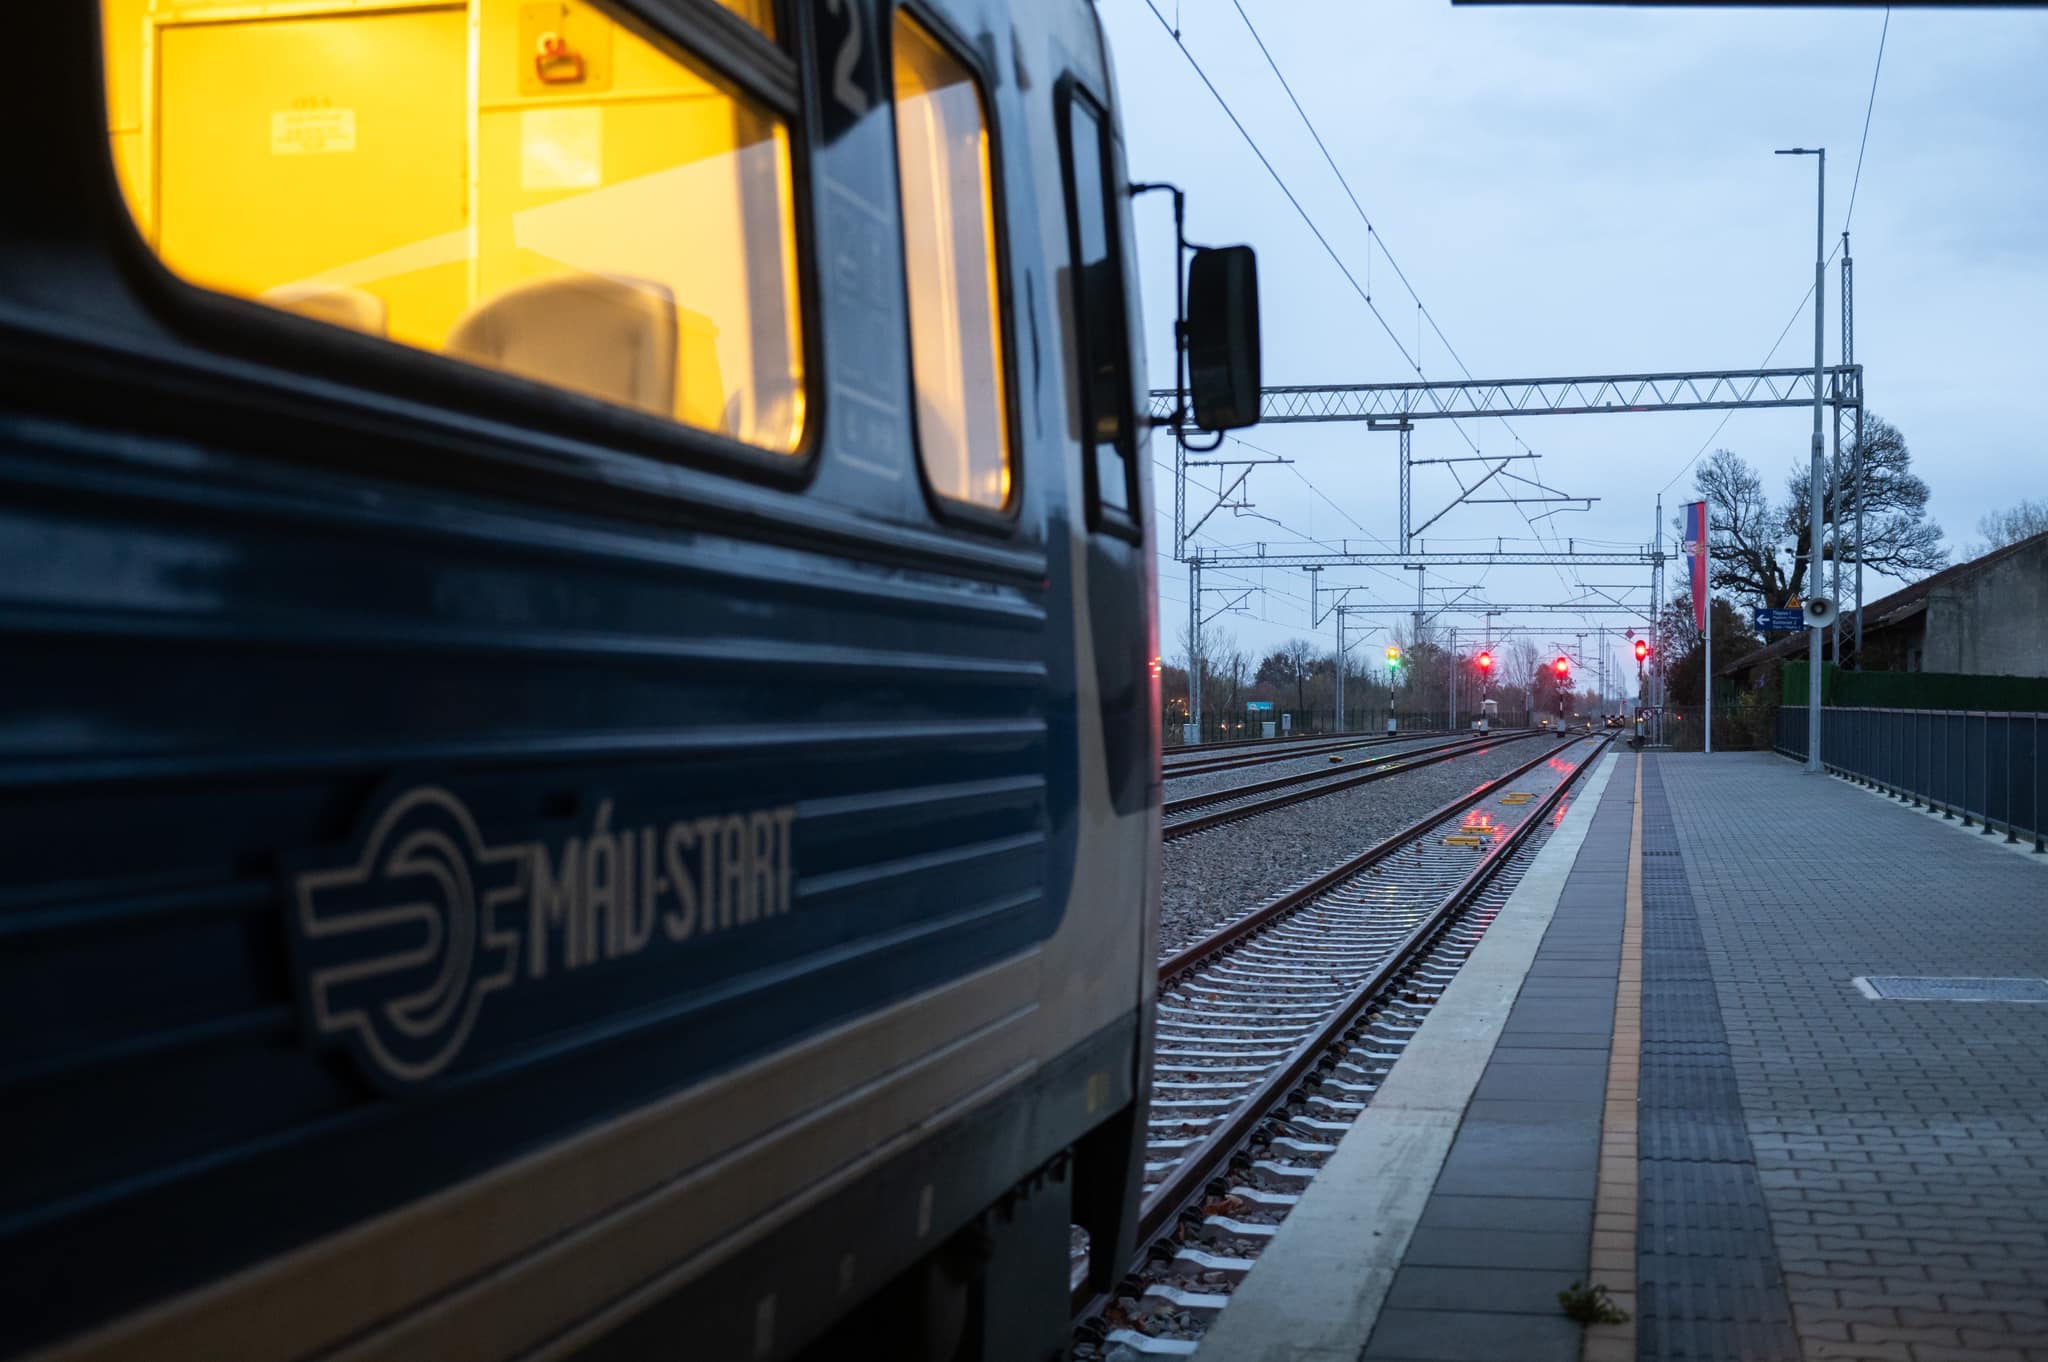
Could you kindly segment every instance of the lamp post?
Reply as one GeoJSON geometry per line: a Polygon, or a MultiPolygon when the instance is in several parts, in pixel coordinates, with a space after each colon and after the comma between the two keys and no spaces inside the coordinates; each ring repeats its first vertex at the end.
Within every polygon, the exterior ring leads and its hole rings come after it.
{"type": "MultiPolygon", "coordinates": [[[[1814,315],[1814,399],[1810,465],[1809,522],[1809,596],[1822,581],[1821,540],[1823,505],[1823,384],[1824,214],[1825,148],[1777,149],[1777,155],[1815,155],[1818,159],[1814,315]]],[[[1821,773],[1821,627],[1810,627],[1809,637],[1808,750],[1805,769],[1813,773],[1821,773]]]]}

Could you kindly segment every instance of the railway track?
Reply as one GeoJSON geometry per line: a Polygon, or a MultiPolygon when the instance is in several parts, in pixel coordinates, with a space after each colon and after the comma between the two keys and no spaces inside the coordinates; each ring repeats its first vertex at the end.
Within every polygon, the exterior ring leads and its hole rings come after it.
{"type": "Polygon", "coordinates": [[[1433,812],[1396,834],[1161,961],[1145,1186],[1139,1224],[1140,1262],[1114,1292],[1076,1299],[1079,1356],[1101,1356],[1116,1345],[1143,1355],[1185,1355],[1358,1113],[1518,882],[1521,868],[1579,776],[1612,738],[1597,733],[1548,751],[1433,812]]]}
{"type": "Polygon", "coordinates": [[[1208,741],[1193,745],[1179,745],[1166,748],[1163,754],[1163,759],[1170,759],[1178,755],[1195,755],[1219,751],[1260,747],[1282,747],[1299,745],[1303,743],[1326,740],[1329,735],[1279,738],[1251,738],[1231,740],[1208,741]]]}
{"type": "Polygon", "coordinates": [[[1446,735],[1440,731],[1422,731],[1383,736],[1334,738],[1289,744],[1287,750],[1228,755],[1211,759],[1195,759],[1163,765],[1162,775],[1167,780],[1319,755],[1343,753],[1354,750],[1372,748],[1446,735]]]}
{"type": "Polygon", "coordinates": [[[1443,745],[1394,755],[1361,771],[1332,773],[1321,769],[1164,801],[1162,839],[1171,840],[1330,794],[1347,790],[1409,771],[1514,741],[1543,736],[1538,729],[1457,739],[1443,745]]]}

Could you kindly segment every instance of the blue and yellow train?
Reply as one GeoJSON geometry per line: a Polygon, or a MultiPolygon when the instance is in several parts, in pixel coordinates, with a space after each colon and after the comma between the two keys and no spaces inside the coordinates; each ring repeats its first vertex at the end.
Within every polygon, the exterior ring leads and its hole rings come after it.
{"type": "MultiPolygon", "coordinates": [[[[101,1359],[1056,1357],[1067,1329],[1069,1225],[1088,1230],[1098,1282],[1122,1269],[1137,1192],[1159,850],[1153,565],[1129,207],[1105,40],[1085,0],[41,0],[8,7],[16,78],[0,85],[14,144],[0,226],[0,1356],[101,1359]]],[[[1216,296],[1190,310],[1191,388],[1223,425],[1257,404],[1247,265],[1198,256],[1216,296]]]]}

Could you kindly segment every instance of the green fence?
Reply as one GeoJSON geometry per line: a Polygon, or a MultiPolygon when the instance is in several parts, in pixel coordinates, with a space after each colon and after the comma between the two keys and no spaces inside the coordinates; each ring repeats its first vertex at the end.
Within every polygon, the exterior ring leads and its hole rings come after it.
{"type": "MultiPolygon", "coordinates": [[[[1822,671],[1822,704],[1842,708],[1879,708],[2013,712],[2037,712],[2048,710],[2048,678],[1985,676],[1927,672],[1847,671],[1825,662],[1822,671]]],[[[1783,704],[1803,707],[1807,703],[1808,663],[1788,660],[1783,667],[1783,704]]]]}

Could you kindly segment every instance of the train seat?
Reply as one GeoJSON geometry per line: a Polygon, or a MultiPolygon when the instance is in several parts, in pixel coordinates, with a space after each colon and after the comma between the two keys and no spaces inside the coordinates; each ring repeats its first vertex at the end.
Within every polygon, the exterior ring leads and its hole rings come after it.
{"type": "Polygon", "coordinates": [[[448,355],[668,417],[673,415],[677,356],[677,313],[671,291],[659,283],[622,277],[577,275],[539,281],[504,292],[472,308],[456,325],[443,348],[448,355]]]}
{"type": "Polygon", "coordinates": [[[376,294],[352,287],[316,285],[287,285],[266,291],[261,297],[266,304],[329,324],[380,337],[388,335],[388,310],[385,301],[376,294]]]}

